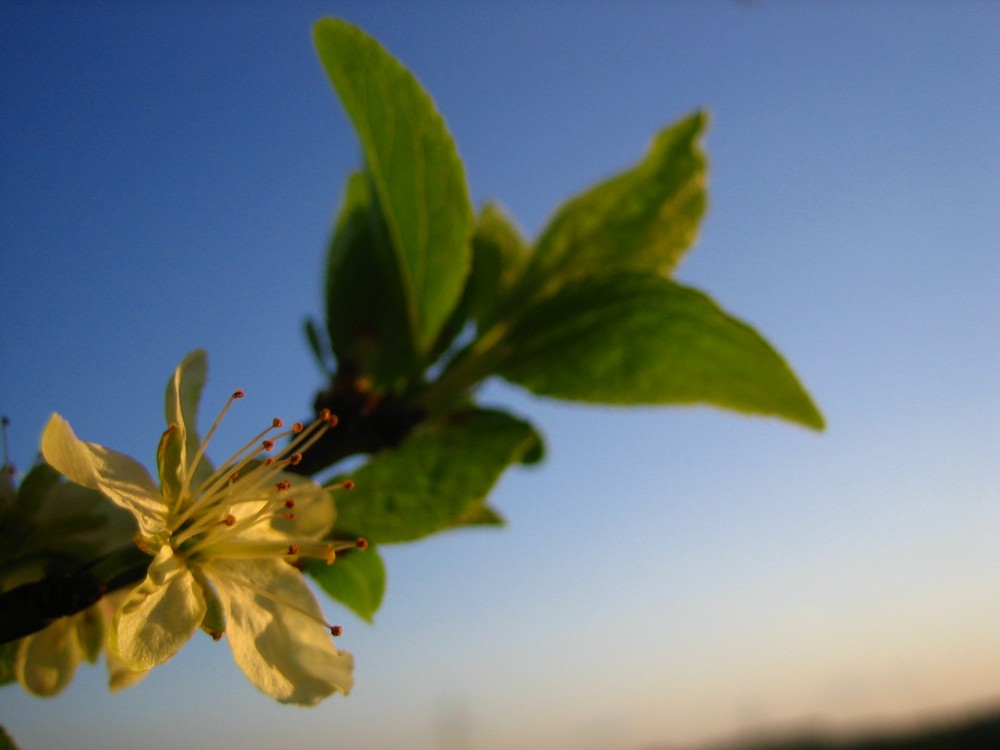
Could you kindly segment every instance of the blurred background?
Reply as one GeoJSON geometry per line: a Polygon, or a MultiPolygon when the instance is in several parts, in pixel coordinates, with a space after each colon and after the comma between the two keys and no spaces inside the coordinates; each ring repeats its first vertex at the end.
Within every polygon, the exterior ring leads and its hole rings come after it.
{"type": "Polygon", "coordinates": [[[200,637],[127,693],[107,695],[103,666],[83,666],[64,695],[43,701],[10,686],[0,689],[0,720],[22,747],[267,748],[327,744],[342,748],[589,750],[683,746],[797,727],[891,727],[1000,706],[1000,136],[1000,5],[989,2],[427,2],[7,2],[0,7],[0,411],[11,418],[11,460],[30,467],[47,414],[58,409],[82,437],[131,454],[151,466],[162,425],[162,384],[187,351],[206,346],[212,367],[203,405],[205,423],[235,386],[249,393],[222,428],[213,455],[222,456],[273,416],[304,418],[321,381],[300,331],[303,317],[319,313],[324,249],[344,178],[361,160],[356,140],[311,49],[310,24],[322,15],[342,16],[375,36],[420,78],[446,117],[465,162],[474,200],[498,199],[532,237],[563,199],[639,159],[656,130],[697,107],[709,108],[710,205],[701,238],[678,275],[760,330],[785,354],[829,420],[826,433],[704,409],[611,409],[541,401],[491,382],[482,397],[532,418],[548,437],[548,459],[536,468],[510,470],[493,496],[510,523],[504,530],[462,531],[383,551],[390,569],[387,599],[372,628],[327,601],[329,619],[346,626],[338,645],[356,654],[356,690],[307,710],[277,705],[242,678],[225,645],[200,637]]]}

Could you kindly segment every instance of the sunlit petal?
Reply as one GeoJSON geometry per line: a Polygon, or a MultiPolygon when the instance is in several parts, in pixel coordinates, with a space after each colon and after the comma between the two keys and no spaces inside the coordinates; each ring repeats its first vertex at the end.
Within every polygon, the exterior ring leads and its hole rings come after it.
{"type": "Polygon", "coordinates": [[[77,628],[72,618],[66,617],[57,620],[44,629],[24,638],[19,647],[15,663],[15,671],[20,684],[28,691],[40,696],[49,696],[57,694],[69,683],[82,656],[77,637],[77,628]]]}
{"type": "Polygon", "coordinates": [[[227,633],[235,660],[253,684],[265,693],[284,703],[313,705],[337,690],[347,694],[353,685],[353,659],[349,653],[336,651],[330,634],[323,625],[323,614],[298,571],[280,559],[251,560],[214,560],[203,568],[213,583],[227,615],[227,633]]]}
{"type": "Polygon", "coordinates": [[[190,638],[204,618],[206,604],[200,588],[182,558],[174,554],[172,547],[164,546],[150,565],[146,580],[131,592],[115,615],[111,639],[117,656],[132,670],[145,670],[164,662],[176,653],[190,638]]]}
{"type": "Polygon", "coordinates": [[[132,458],[99,445],[78,440],[66,419],[54,413],[45,428],[41,441],[42,453],[48,463],[71,480],[86,487],[99,490],[120,506],[130,511],[135,516],[142,536],[153,537],[166,529],[165,518],[168,509],[161,496],[160,491],[144,467],[132,458]]]}

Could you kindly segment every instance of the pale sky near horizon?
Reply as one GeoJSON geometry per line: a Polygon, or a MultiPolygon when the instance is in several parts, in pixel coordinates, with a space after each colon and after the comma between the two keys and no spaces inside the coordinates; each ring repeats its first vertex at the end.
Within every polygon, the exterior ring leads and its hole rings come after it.
{"type": "Polygon", "coordinates": [[[221,451],[273,416],[303,417],[321,382],[300,332],[303,317],[320,312],[322,253],[344,178],[359,160],[359,147],[311,49],[310,23],[323,16],[340,16],[371,32],[418,76],[442,110],[464,158],[473,198],[499,200],[531,236],[571,193],[636,161],[657,129],[698,107],[709,109],[710,206],[699,241],[678,275],[756,327],[787,357],[828,418],[826,433],[705,409],[610,409],[543,401],[493,382],[482,397],[531,418],[547,436],[549,454],[541,466],[509,471],[493,496],[509,523],[505,530],[455,533],[385,550],[390,579],[385,606],[371,628],[324,600],[357,664],[355,692],[306,710],[279,706],[246,683],[223,644],[199,638],[135,689],[109,696],[102,667],[82,667],[65,694],[45,702],[8,685],[0,691],[0,721],[23,747],[266,748],[324,742],[346,750],[597,750],[693,743],[763,728],[808,723],[837,727],[892,722],[1000,703],[1000,126],[1000,5],[989,2],[718,2],[535,3],[375,2],[209,3],[7,2],[0,11],[0,364],[0,411],[11,417],[12,459],[26,468],[49,412],[64,413],[79,435],[153,463],[165,379],[189,349],[208,348],[211,378],[203,401],[206,421],[235,386],[249,393],[218,438],[221,451]]]}

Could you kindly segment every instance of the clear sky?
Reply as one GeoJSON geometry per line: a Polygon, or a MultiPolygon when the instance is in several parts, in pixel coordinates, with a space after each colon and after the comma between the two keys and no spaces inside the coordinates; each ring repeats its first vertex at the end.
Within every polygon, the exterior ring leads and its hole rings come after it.
{"type": "Polygon", "coordinates": [[[235,442],[271,416],[304,417],[320,380],[299,330],[302,318],[319,311],[323,248],[344,179],[360,150],[311,49],[310,24],[323,15],[341,16],[373,33],[420,78],[442,109],[465,160],[473,198],[498,198],[531,235],[569,194],[636,161],[657,129],[697,107],[709,108],[710,206],[700,240],[678,275],[763,331],[788,358],[826,413],[827,433],[704,409],[609,409],[534,400],[498,383],[483,395],[534,419],[549,439],[546,463],[507,474],[493,497],[510,522],[506,530],[455,533],[385,551],[390,570],[388,598],[373,628],[328,605],[357,661],[357,689],[309,710],[278,706],[243,680],[225,646],[200,637],[137,688],[109,697],[102,667],[82,668],[66,693],[48,702],[0,689],[0,719],[25,748],[297,747],[325,743],[344,749],[598,750],[689,743],[777,725],[900,721],[1000,700],[1000,43],[1000,5],[992,2],[439,2],[210,3],[8,2],[0,8],[0,411],[10,416],[13,460],[27,468],[48,413],[60,410],[82,436],[153,462],[165,379],[189,349],[207,347],[212,369],[204,403],[220,405],[234,386],[249,392],[219,439],[235,442]]]}

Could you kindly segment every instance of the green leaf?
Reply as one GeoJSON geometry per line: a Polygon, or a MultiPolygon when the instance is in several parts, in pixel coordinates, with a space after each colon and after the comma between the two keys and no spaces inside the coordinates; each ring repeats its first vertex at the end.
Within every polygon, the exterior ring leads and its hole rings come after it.
{"type": "Polygon", "coordinates": [[[473,263],[467,287],[469,307],[481,330],[485,330],[493,321],[498,303],[514,282],[529,253],[529,248],[514,223],[497,204],[488,203],[480,213],[472,240],[473,254],[473,263]]]}
{"type": "Polygon", "coordinates": [[[453,526],[502,526],[506,523],[502,515],[484,502],[475,507],[467,514],[454,522],[453,526]]]}
{"type": "Polygon", "coordinates": [[[541,288],[544,296],[570,280],[597,273],[604,274],[627,269],[653,271],[665,276],[670,274],[694,240],[706,206],[706,159],[697,141],[708,123],[705,112],[696,112],[665,129],[655,138],[647,155],[639,164],[583,192],[560,208],[542,234],[522,278],[523,287],[517,291],[520,299],[541,288]]]}
{"type": "Polygon", "coordinates": [[[475,320],[479,331],[484,332],[494,320],[498,304],[514,281],[528,253],[528,248],[514,224],[496,204],[489,203],[481,211],[472,240],[473,258],[472,267],[461,299],[444,326],[431,353],[433,360],[439,359],[465,327],[471,315],[475,320]]]}
{"type": "Polygon", "coordinates": [[[474,218],[462,164],[449,132],[431,99],[412,74],[375,40],[356,27],[337,19],[323,19],[314,25],[314,41],[322,63],[358,135],[403,284],[407,323],[419,353],[428,354],[440,329],[460,297],[470,263],[469,239],[474,218]]]}
{"type": "Polygon", "coordinates": [[[328,565],[318,560],[311,560],[307,565],[306,570],[331,597],[343,604],[367,622],[372,623],[374,614],[380,606],[384,596],[386,581],[386,573],[384,565],[374,546],[370,544],[366,550],[352,550],[338,554],[334,564],[328,565]]]}
{"type": "Polygon", "coordinates": [[[327,342],[323,341],[316,321],[311,316],[305,319],[303,324],[304,330],[310,350],[313,354],[317,364],[325,377],[332,377],[332,369],[329,362],[329,354],[327,342]]]}
{"type": "Polygon", "coordinates": [[[551,298],[524,313],[506,336],[506,356],[498,368],[499,374],[537,394],[564,399],[616,404],[679,404],[700,402],[739,411],[782,417],[815,428],[823,428],[822,416],[781,356],[751,327],[728,315],[703,293],[652,274],[622,273],[608,276],[587,278],[567,286],[551,298]]]}
{"type": "Polygon", "coordinates": [[[393,258],[382,215],[372,193],[368,175],[357,171],[349,178],[328,258],[326,281],[327,327],[332,349],[341,368],[370,378],[378,389],[390,389],[398,380],[412,378],[420,369],[408,326],[402,324],[407,315],[402,283],[393,258]]]}
{"type": "Polygon", "coordinates": [[[416,430],[397,448],[379,453],[352,475],[356,487],[351,492],[338,495],[338,528],[341,532],[360,535],[377,542],[401,542],[414,540],[447,528],[479,506],[506,467],[520,460],[537,442],[536,433],[530,424],[501,411],[472,409],[447,415],[416,430]]]}
{"type": "Polygon", "coordinates": [[[62,479],[62,475],[46,463],[36,463],[22,480],[16,492],[14,507],[20,512],[30,516],[38,513],[43,507],[51,492],[58,486],[62,479]]]}
{"type": "Polygon", "coordinates": [[[0,726],[0,750],[18,750],[17,746],[12,739],[3,726],[0,726]]]}

